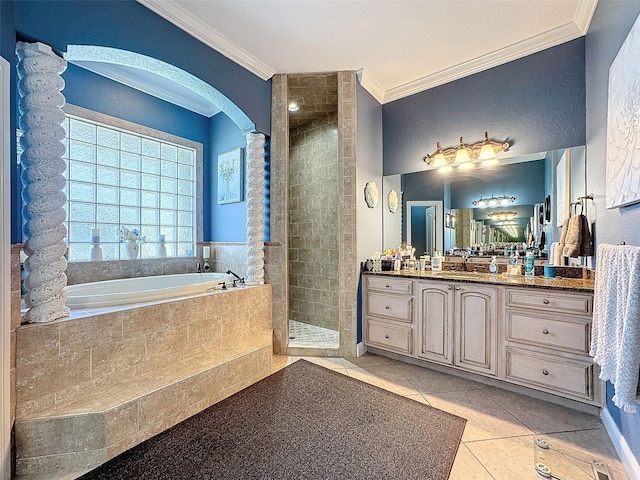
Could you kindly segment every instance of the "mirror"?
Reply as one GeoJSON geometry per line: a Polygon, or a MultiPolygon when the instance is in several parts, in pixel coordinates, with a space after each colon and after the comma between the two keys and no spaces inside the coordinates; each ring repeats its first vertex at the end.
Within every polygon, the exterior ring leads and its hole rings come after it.
{"type": "Polygon", "coordinates": [[[431,254],[436,250],[448,252],[456,250],[485,248],[508,243],[525,242],[543,257],[552,242],[558,240],[563,220],[568,216],[570,204],[586,194],[585,146],[580,146],[528,155],[501,159],[497,166],[463,171],[454,171],[443,175],[435,169],[387,176],[383,179],[383,199],[392,190],[401,193],[401,207],[394,212],[385,207],[383,220],[384,238],[383,248],[395,248],[404,241],[416,248],[416,255],[431,254]],[[507,204],[481,208],[473,203],[481,199],[513,197],[514,201],[507,204]]]}

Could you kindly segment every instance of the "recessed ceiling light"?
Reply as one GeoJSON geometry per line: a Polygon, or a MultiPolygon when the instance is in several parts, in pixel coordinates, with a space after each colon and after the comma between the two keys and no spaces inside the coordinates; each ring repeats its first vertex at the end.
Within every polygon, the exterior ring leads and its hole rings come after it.
{"type": "Polygon", "coordinates": [[[300,109],[299,105],[295,102],[291,102],[288,107],[288,110],[291,112],[296,112],[300,109]]]}

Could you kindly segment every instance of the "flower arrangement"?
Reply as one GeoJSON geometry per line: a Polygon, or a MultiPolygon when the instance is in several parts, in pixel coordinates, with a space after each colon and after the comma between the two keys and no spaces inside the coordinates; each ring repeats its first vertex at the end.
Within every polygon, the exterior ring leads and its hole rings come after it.
{"type": "Polygon", "coordinates": [[[129,230],[125,227],[120,227],[118,231],[119,236],[121,242],[129,242],[142,243],[146,241],[146,237],[141,236],[140,232],[136,229],[129,230]]]}

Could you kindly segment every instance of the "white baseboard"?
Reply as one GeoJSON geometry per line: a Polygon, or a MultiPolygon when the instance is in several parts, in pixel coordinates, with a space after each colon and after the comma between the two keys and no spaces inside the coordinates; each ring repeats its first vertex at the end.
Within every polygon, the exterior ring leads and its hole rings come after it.
{"type": "Polygon", "coordinates": [[[367,352],[367,348],[366,345],[362,342],[361,342],[357,344],[357,357],[359,357],[363,355],[367,352]]]}
{"type": "Polygon", "coordinates": [[[601,417],[606,430],[625,469],[631,479],[640,479],[640,465],[637,460],[627,442],[619,430],[607,408],[606,407],[601,409],[601,417]]]}

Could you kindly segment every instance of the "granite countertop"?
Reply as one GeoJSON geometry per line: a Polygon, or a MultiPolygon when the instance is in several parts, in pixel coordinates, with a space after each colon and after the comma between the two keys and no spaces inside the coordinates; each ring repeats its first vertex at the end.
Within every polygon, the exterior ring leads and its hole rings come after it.
{"type": "Polygon", "coordinates": [[[550,278],[542,276],[527,277],[523,275],[511,276],[503,274],[496,274],[469,272],[451,271],[445,271],[437,272],[414,270],[402,270],[398,271],[363,272],[368,275],[373,275],[408,278],[475,283],[547,289],[592,293],[594,289],[594,278],[585,279],[581,278],[564,278],[560,277],[550,278]]]}

